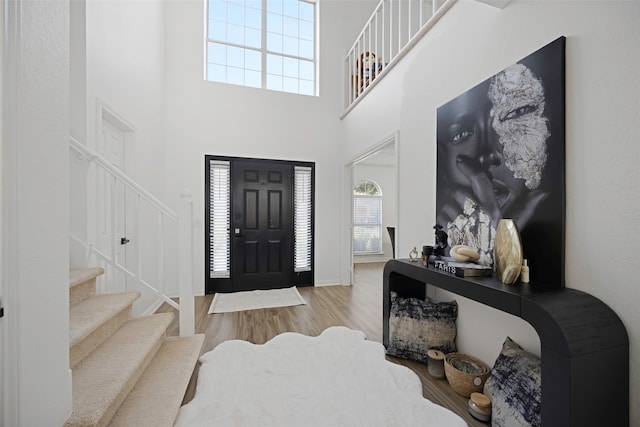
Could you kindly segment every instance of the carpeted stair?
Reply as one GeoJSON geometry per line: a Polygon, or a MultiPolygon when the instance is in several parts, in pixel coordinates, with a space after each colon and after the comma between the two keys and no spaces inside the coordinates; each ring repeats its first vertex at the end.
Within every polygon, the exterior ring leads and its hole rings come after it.
{"type": "Polygon", "coordinates": [[[204,336],[199,334],[192,337],[166,337],[166,330],[173,319],[173,313],[165,313],[148,316],[131,317],[131,306],[141,294],[134,292],[96,295],[96,278],[105,272],[100,267],[70,271],[70,365],[73,375],[73,412],[64,426],[168,426],[172,426],[183,398],[202,347],[204,336]]]}

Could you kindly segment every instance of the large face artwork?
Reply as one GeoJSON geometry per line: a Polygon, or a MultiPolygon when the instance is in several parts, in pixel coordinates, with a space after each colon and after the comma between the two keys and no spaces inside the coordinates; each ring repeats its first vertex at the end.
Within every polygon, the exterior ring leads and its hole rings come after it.
{"type": "MultiPolygon", "coordinates": [[[[563,139],[557,142],[552,138],[546,102],[545,81],[524,60],[509,67],[457,97],[438,109],[437,138],[438,166],[437,223],[443,225],[449,236],[450,245],[465,244],[476,248],[481,254],[480,262],[491,266],[493,262],[493,238],[498,221],[502,218],[513,218],[523,232],[536,220],[548,199],[558,182],[545,184],[545,175],[556,177],[558,173],[548,173],[549,155],[559,155],[557,150],[550,150],[549,144],[561,144],[563,153],[563,139]]],[[[562,222],[562,215],[556,219],[562,222]]]]}

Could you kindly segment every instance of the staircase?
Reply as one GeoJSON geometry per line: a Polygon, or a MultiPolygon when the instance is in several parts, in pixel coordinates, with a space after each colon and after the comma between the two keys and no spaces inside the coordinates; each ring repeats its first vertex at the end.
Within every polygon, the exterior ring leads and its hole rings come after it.
{"type": "Polygon", "coordinates": [[[102,268],[70,270],[70,351],[70,364],[73,380],[73,412],[64,426],[117,426],[156,427],[173,425],[203,344],[204,335],[196,335],[189,337],[166,337],[166,331],[174,316],[172,312],[147,316],[131,317],[133,302],[141,295],[137,292],[130,292],[96,295],[96,278],[105,272],[102,268]]]}

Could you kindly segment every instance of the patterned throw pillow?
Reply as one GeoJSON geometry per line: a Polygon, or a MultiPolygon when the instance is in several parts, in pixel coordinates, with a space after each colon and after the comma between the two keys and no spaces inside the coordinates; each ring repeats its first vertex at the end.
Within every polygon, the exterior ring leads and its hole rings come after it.
{"type": "Polygon", "coordinates": [[[492,402],[492,427],[540,426],[541,420],[540,414],[541,408],[541,362],[539,358],[527,352],[511,339],[507,337],[493,367],[491,374],[484,387],[484,393],[490,397],[492,402]]]}
{"type": "Polygon", "coordinates": [[[427,350],[434,349],[447,353],[456,351],[456,322],[458,310],[458,306],[456,301],[449,302],[435,303],[428,299],[424,301],[417,298],[399,298],[396,292],[391,292],[391,302],[389,324],[389,345],[387,349],[387,354],[393,356],[427,363],[427,350]]]}

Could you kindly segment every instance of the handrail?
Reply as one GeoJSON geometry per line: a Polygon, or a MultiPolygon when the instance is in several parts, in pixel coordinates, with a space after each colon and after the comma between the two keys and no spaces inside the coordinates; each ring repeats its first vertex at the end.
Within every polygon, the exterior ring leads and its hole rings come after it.
{"type": "Polygon", "coordinates": [[[438,7],[437,0],[432,2],[425,0],[381,0],[355,41],[345,58],[346,82],[345,110],[339,118],[343,119],[362,99],[415,45],[440,19],[458,0],[447,0],[438,7]],[[417,17],[413,11],[412,4],[417,5],[417,17]],[[368,68],[364,62],[369,60],[368,68]],[[375,55],[380,50],[382,55],[375,55]],[[406,10],[401,7],[404,3],[406,10]],[[431,4],[430,8],[424,7],[431,4]]]}
{"type": "Polygon", "coordinates": [[[140,195],[169,218],[176,222],[179,220],[177,214],[143,187],[134,181],[120,170],[112,165],[111,163],[73,137],[69,135],[69,139],[71,147],[81,154],[87,156],[89,161],[93,161],[100,165],[100,166],[125,184],[129,188],[136,193],[140,195]]]}
{"type": "MultiPolygon", "coordinates": [[[[104,220],[108,225],[101,224],[102,228],[97,228],[94,234],[88,233],[87,242],[70,232],[70,238],[86,251],[88,266],[92,255],[110,268],[105,270],[105,285],[109,288],[114,288],[115,276],[110,279],[110,272],[121,274],[146,288],[161,300],[179,311],[179,328],[181,337],[194,335],[195,324],[193,291],[192,286],[192,203],[190,194],[187,189],[182,194],[179,213],[173,211],[149,192],[97,153],[69,135],[70,148],[80,155],[80,159],[95,164],[94,177],[98,170],[110,177],[103,182],[105,186],[98,186],[103,192],[97,196],[105,203],[104,220]],[[156,239],[137,246],[138,263],[136,271],[118,260],[117,245],[125,243],[119,241],[119,236],[124,242],[124,237],[116,235],[116,212],[126,208],[134,217],[136,224],[133,239],[142,241],[143,237],[138,231],[141,221],[149,219],[141,216],[140,201],[147,203],[154,211],[146,214],[158,216],[158,232],[147,233],[147,238],[156,239]],[[142,247],[155,247],[158,258],[158,283],[154,285],[142,277],[142,247]],[[163,287],[165,263],[173,262],[178,273],[179,291],[179,302],[175,301],[164,292],[163,287]],[[177,229],[177,241],[171,247],[178,248],[175,258],[166,258],[164,242],[167,224],[164,218],[177,229]],[[120,205],[116,193],[118,188],[127,189],[135,199],[133,208],[127,204],[120,205]],[[106,242],[107,253],[97,246],[98,241],[106,242]],[[106,240],[98,240],[96,236],[101,233],[107,235],[106,240]],[[97,242],[88,243],[93,237],[97,242]]],[[[92,185],[87,185],[87,202],[89,198],[89,191],[93,190],[92,185]]],[[[87,171],[88,183],[93,177],[87,171]]],[[[127,213],[122,214],[127,218],[127,213]]]]}

